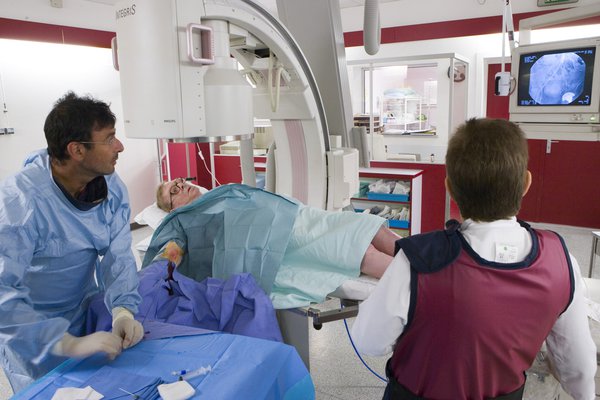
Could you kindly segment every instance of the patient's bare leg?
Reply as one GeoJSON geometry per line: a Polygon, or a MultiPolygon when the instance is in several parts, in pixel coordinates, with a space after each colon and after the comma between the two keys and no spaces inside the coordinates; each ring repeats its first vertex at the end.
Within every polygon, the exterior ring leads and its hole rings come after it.
{"type": "Polygon", "coordinates": [[[378,278],[380,278],[383,274],[393,259],[393,256],[387,254],[376,249],[374,245],[370,244],[366,251],[361,263],[361,272],[368,275],[378,278]]]}
{"type": "Polygon", "coordinates": [[[371,242],[372,245],[379,251],[391,256],[394,256],[395,244],[396,241],[402,237],[398,235],[385,226],[382,226],[378,231],[371,242]]]}

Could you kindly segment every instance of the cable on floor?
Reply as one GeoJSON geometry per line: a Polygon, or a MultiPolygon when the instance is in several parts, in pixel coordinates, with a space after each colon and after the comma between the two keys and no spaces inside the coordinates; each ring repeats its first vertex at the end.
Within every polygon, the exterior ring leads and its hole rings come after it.
{"type": "MultiPolygon", "coordinates": [[[[373,374],[378,378],[387,384],[388,380],[380,375],[371,368],[364,360],[358,351],[354,343],[348,328],[347,320],[345,319],[343,320],[345,327],[346,331],[351,344],[356,354],[365,367],[373,374]]],[[[343,309],[343,304],[342,307],[343,309]]]]}

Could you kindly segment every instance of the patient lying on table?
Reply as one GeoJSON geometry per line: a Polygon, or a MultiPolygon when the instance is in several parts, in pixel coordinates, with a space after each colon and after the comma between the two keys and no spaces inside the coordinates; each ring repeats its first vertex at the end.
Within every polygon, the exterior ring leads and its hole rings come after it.
{"type": "Polygon", "coordinates": [[[177,271],[198,281],[210,276],[224,279],[236,273],[250,272],[270,297],[275,308],[291,308],[321,301],[347,279],[356,278],[361,272],[379,278],[392,260],[395,242],[400,237],[385,227],[386,219],[374,215],[345,212],[330,212],[303,205],[296,200],[244,185],[236,184],[221,186],[203,195],[198,188],[180,179],[160,184],[157,193],[157,206],[170,213],[155,232],[143,263],[143,268],[159,258],[167,243],[173,241],[185,251],[177,271]]]}

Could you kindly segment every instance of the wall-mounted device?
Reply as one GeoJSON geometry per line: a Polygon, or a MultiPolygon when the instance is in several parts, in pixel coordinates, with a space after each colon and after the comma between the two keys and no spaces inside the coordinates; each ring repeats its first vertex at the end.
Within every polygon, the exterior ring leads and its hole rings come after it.
{"type": "Polygon", "coordinates": [[[455,68],[449,67],[448,70],[448,77],[452,77],[453,81],[456,82],[461,82],[465,80],[466,78],[466,65],[460,64],[458,64],[453,67],[455,68]],[[453,70],[451,74],[451,69],[453,70]]]}
{"type": "Polygon", "coordinates": [[[494,94],[498,96],[508,96],[511,92],[511,82],[512,80],[510,72],[498,72],[495,76],[495,85],[494,94]]]}
{"type": "Polygon", "coordinates": [[[596,124],[600,123],[600,37],[526,45],[516,48],[512,61],[512,72],[516,78],[516,89],[510,98],[510,120],[517,122],[596,124]]]}

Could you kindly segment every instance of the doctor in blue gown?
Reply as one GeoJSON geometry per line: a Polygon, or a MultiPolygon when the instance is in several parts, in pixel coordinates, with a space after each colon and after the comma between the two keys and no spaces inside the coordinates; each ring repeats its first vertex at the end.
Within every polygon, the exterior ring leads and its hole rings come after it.
{"type": "Polygon", "coordinates": [[[116,357],[123,349],[137,344],[143,336],[143,327],[131,316],[137,312],[140,300],[135,259],[131,251],[130,208],[126,187],[114,171],[118,156],[125,148],[115,135],[115,117],[107,104],[89,97],[80,97],[70,92],[57,102],[46,119],[44,127],[48,148],[29,155],[22,170],[0,183],[0,356],[3,367],[15,392],[42,376],[68,357],[84,357],[97,353],[104,353],[110,358],[116,357]],[[97,332],[84,337],[85,317],[90,297],[103,291],[105,305],[112,313],[112,332],[97,332]]]}

